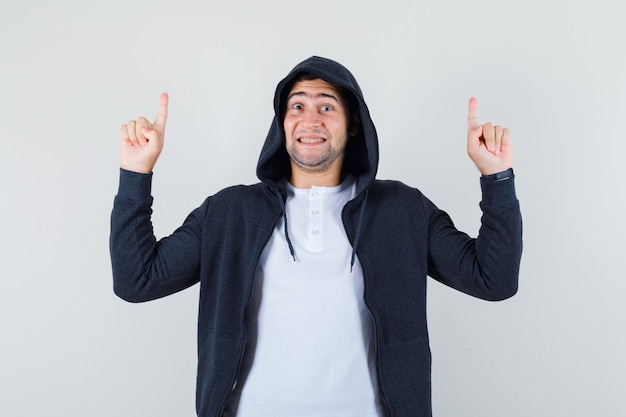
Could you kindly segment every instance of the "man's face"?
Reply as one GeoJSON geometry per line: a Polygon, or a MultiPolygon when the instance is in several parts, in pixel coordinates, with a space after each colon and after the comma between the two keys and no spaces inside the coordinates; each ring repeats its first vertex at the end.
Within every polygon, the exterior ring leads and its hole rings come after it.
{"type": "Polygon", "coordinates": [[[320,79],[305,80],[295,83],[288,95],[287,103],[283,125],[286,139],[286,148],[291,160],[293,168],[309,173],[322,173],[334,169],[340,170],[348,137],[348,107],[336,88],[330,84],[320,79]]]}

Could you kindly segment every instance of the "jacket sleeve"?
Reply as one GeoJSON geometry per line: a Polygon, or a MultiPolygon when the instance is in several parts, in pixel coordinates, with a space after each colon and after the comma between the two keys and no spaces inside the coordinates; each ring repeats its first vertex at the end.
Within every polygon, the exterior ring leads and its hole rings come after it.
{"type": "Polygon", "coordinates": [[[429,227],[429,265],[428,274],[444,284],[481,299],[496,301],[511,297],[517,292],[519,271],[522,251],[522,222],[519,204],[515,191],[513,169],[495,175],[481,178],[482,200],[480,204],[482,212],[481,225],[478,237],[474,239],[457,230],[447,214],[433,206],[427,207],[429,227]]]}
{"type": "Polygon", "coordinates": [[[111,218],[110,247],[114,288],[116,295],[129,302],[142,302],[166,296],[184,289],[199,281],[201,230],[201,221],[206,204],[192,212],[181,226],[170,236],[157,241],[154,235],[151,220],[152,208],[151,185],[152,175],[135,173],[121,169],[118,193],[115,198],[111,218]]]}

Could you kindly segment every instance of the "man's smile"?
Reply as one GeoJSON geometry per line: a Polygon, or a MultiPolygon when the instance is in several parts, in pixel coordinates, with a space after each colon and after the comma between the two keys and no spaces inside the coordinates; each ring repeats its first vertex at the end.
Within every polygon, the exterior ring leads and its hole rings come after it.
{"type": "Polygon", "coordinates": [[[297,139],[298,141],[299,142],[305,144],[312,144],[321,143],[326,141],[326,139],[318,137],[302,137],[297,139]]]}

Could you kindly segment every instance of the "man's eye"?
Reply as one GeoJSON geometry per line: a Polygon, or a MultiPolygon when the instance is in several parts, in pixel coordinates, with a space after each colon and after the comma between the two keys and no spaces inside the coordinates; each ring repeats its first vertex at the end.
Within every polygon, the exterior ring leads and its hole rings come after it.
{"type": "Polygon", "coordinates": [[[291,106],[292,109],[296,110],[300,110],[304,107],[300,104],[296,103],[291,106]]]}
{"type": "Polygon", "coordinates": [[[324,105],[326,106],[322,106],[321,109],[323,111],[329,111],[333,110],[333,107],[329,105],[324,105]]]}

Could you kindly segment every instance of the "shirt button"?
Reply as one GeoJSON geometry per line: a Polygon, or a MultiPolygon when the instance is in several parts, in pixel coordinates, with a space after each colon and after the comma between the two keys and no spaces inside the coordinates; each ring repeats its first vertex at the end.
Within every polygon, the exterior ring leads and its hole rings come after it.
{"type": "Polygon", "coordinates": [[[316,197],[318,196],[318,192],[317,191],[313,191],[311,194],[312,197],[316,197]]]}
{"type": "Polygon", "coordinates": [[[319,230],[315,230],[317,229],[311,231],[312,235],[317,235],[319,234],[319,230]]]}
{"type": "Polygon", "coordinates": [[[317,210],[312,210],[311,213],[313,215],[318,215],[319,213],[319,211],[317,210]]]}

